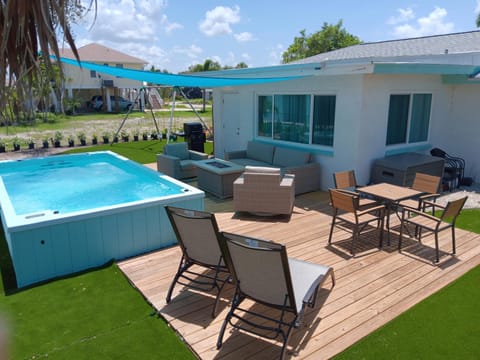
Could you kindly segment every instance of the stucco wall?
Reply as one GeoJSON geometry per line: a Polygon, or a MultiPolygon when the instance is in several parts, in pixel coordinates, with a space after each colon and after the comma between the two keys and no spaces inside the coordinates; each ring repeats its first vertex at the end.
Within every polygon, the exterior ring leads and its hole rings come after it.
{"type": "MultiPolygon", "coordinates": [[[[373,160],[391,154],[411,151],[429,154],[430,147],[440,147],[455,155],[461,155],[467,159],[467,176],[480,176],[480,163],[475,154],[475,148],[480,132],[480,123],[476,117],[476,107],[480,94],[480,85],[467,85],[455,86],[443,84],[439,75],[369,75],[321,76],[253,87],[240,87],[232,89],[214,90],[215,157],[223,157],[224,151],[245,148],[247,141],[255,137],[256,98],[258,94],[280,93],[285,94],[336,94],[335,138],[333,148],[313,146],[307,147],[316,154],[315,158],[321,165],[321,189],[333,186],[332,172],[343,170],[355,169],[359,183],[368,183],[370,179],[370,171],[373,160]],[[430,123],[429,141],[417,144],[407,144],[389,147],[385,146],[388,115],[389,100],[390,94],[432,93],[432,109],[430,123]],[[231,131],[238,126],[229,126],[231,118],[238,123],[239,131],[231,131]],[[225,103],[223,96],[230,96],[225,103]]],[[[305,146],[286,142],[288,146],[305,148],[305,146]]]]}

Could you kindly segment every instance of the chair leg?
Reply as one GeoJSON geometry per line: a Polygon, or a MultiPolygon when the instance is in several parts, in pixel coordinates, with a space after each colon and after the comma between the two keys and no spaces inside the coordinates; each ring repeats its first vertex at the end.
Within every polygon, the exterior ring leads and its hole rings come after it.
{"type": "Polygon", "coordinates": [[[357,236],[358,231],[359,231],[356,225],[355,227],[352,234],[351,252],[352,256],[355,256],[354,246],[357,236]]]}
{"type": "Polygon", "coordinates": [[[435,234],[435,239],[436,255],[436,263],[440,262],[439,261],[439,250],[438,235],[438,231],[436,231],[435,234]]]}
{"type": "Polygon", "coordinates": [[[175,286],[182,273],[188,269],[191,265],[191,264],[186,264],[184,256],[182,256],[180,263],[178,267],[177,272],[169,288],[166,299],[166,304],[170,303],[172,294],[175,286]]]}
{"type": "Polygon", "coordinates": [[[455,230],[455,229],[453,224],[451,228],[452,234],[452,254],[456,254],[456,247],[455,230]]]}
{"type": "Polygon", "coordinates": [[[240,305],[241,301],[238,291],[238,286],[237,289],[232,301],[231,307],[223,323],[218,336],[217,341],[217,345],[216,343],[217,350],[220,349],[223,343],[223,339],[226,328],[228,324],[233,316],[235,309],[240,305]]]}
{"type": "Polygon", "coordinates": [[[380,237],[379,248],[383,248],[383,243],[384,227],[384,218],[382,215],[380,222],[380,227],[379,229],[380,233],[380,237]]]}
{"type": "Polygon", "coordinates": [[[333,216],[330,230],[328,242],[329,246],[331,243],[332,236],[333,234],[333,230],[335,225],[336,217],[336,210],[333,216]]]}
{"type": "Polygon", "coordinates": [[[217,309],[220,298],[221,293],[226,283],[231,281],[231,276],[229,276],[223,283],[219,288],[218,285],[217,280],[216,282],[216,286],[218,290],[218,292],[216,296],[212,312],[212,318],[215,318],[216,316],[217,309]]]}
{"type": "Polygon", "coordinates": [[[404,214],[402,214],[402,217],[400,225],[399,241],[398,244],[398,251],[401,252],[402,241],[403,237],[403,227],[406,226],[406,225],[404,221],[404,214]]]}
{"type": "Polygon", "coordinates": [[[288,341],[289,341],[290,337],[293,327],[294,321],[292,321],[292,322],[289,326],[287,331],[281,351],[280,358],[281,360],[285,359],[285,355],[288,341]]]}

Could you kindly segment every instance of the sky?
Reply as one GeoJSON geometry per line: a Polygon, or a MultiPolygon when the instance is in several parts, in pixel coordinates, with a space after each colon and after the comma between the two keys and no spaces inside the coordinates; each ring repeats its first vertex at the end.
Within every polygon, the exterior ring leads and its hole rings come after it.
{"type": "MultiPolygon", "coordinates": [[[[173,73],[185,72],[190,65],[203,64],[206,59],[212,59],[224,66],[234,66],[241,62],[253,67],[279,65],[283,54],[303,29],[309,35],[321,30],[324,23],[335,24],[341,19],[345,29],[363,42],[371,42],[477,30],[475,23],[476,16],[480,11],[480,0],[418,0],[414,1],[352,0],[340,0],[334,1],[312,0],[277,1],[267,0],[210,1],[194,0],[97,0],[97,16],[94,22],[91,15],[84,18],[80,24],[74,26],[75,42],[78,47],[94,42],[145,60],[149,70],[150,66],[173,73]]],[[[88,4],[91,0],[82,0],[88,4]]]]}

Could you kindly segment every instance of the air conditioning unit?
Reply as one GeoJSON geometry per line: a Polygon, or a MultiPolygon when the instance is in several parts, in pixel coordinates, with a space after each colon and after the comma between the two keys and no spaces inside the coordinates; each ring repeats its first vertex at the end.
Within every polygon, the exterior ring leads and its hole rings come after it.
{"type": "Polygon", "coordinates": [[[112,80],[103,80],[102,85],[105,87],[114,87],[114,81],[112,80]]]}

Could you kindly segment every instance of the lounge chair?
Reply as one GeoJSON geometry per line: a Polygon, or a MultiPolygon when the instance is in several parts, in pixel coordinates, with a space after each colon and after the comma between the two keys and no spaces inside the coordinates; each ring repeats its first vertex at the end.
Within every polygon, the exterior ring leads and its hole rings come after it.
{"type": "Polygon", "coordinates": [[[170,303],[174,288],[177,283],[187,287],[208,292],[216,288],[217,293],[212,312],[212,317],[216,317],[216,312],[221,292],[224,286],[230,279],[229,271],[225,263],[219,246],[218,237],[220,236],[214,214],[206,212],[167,206],[166,209],[169,219],[173,228],[182,251],[182,257],[176,274],[168,291],[166,302],[170,303]],[[197,265],[209,270],[213,271],[213,274],[202,272],[195,272],[190,269],[193,265],[197,265]]]}
{"type": "Polygon", "coordinates": [[[335,283],[333,269],[330,267],[288,258],[285,246],[280,244],[229,233],[223,233],[220,243],[227,264],[230,270],[236,285],[236,291],[229,311],[223,323],[218,337],[217,348],[221,348],[225,331],[228,324],[235,328],[271,339],[282,338],[283,342],[280,358],[284,357],[288,341],[293,327],[297,327],[301,324],[306,307],[314,307],[318,289],[330,275],[333,287],[335,283]],[[277,310],[278,317],[274,315],[275,311],[268,311],[268,313],[259,313],[250,308],[239,307],[246,298],[277,310]],[[287,322],[286,312],[293,314],[292,320],[287,322]],[[238,321],[232,322],[233,318],[238,321]]]}
{"type": "Polygon", "coordinates": [[[400,253],[402,246],[403,230],[407,224],[411,224],[420,230],[415,232],[417,238],[421,243],[422,230],[426,230],[434,233],[435,238],[436,260],[435,262],[439,262],[439,245],[438,236],[439,232],[451,228],[452,248],[452,254],[456,254],[455,233],[455,226],[456,220],[468,197],[464,197],[459,199],[448,202],[446,206],[442,206],[436,203],[429,204],[443,210],[442,215],[438,218],[430,214],[423,211],[409,208],[404,208],[402,212],[400,233],[398,247],[400,253]],[[445,221],[450,218],[449,222],[445,221]]]}

